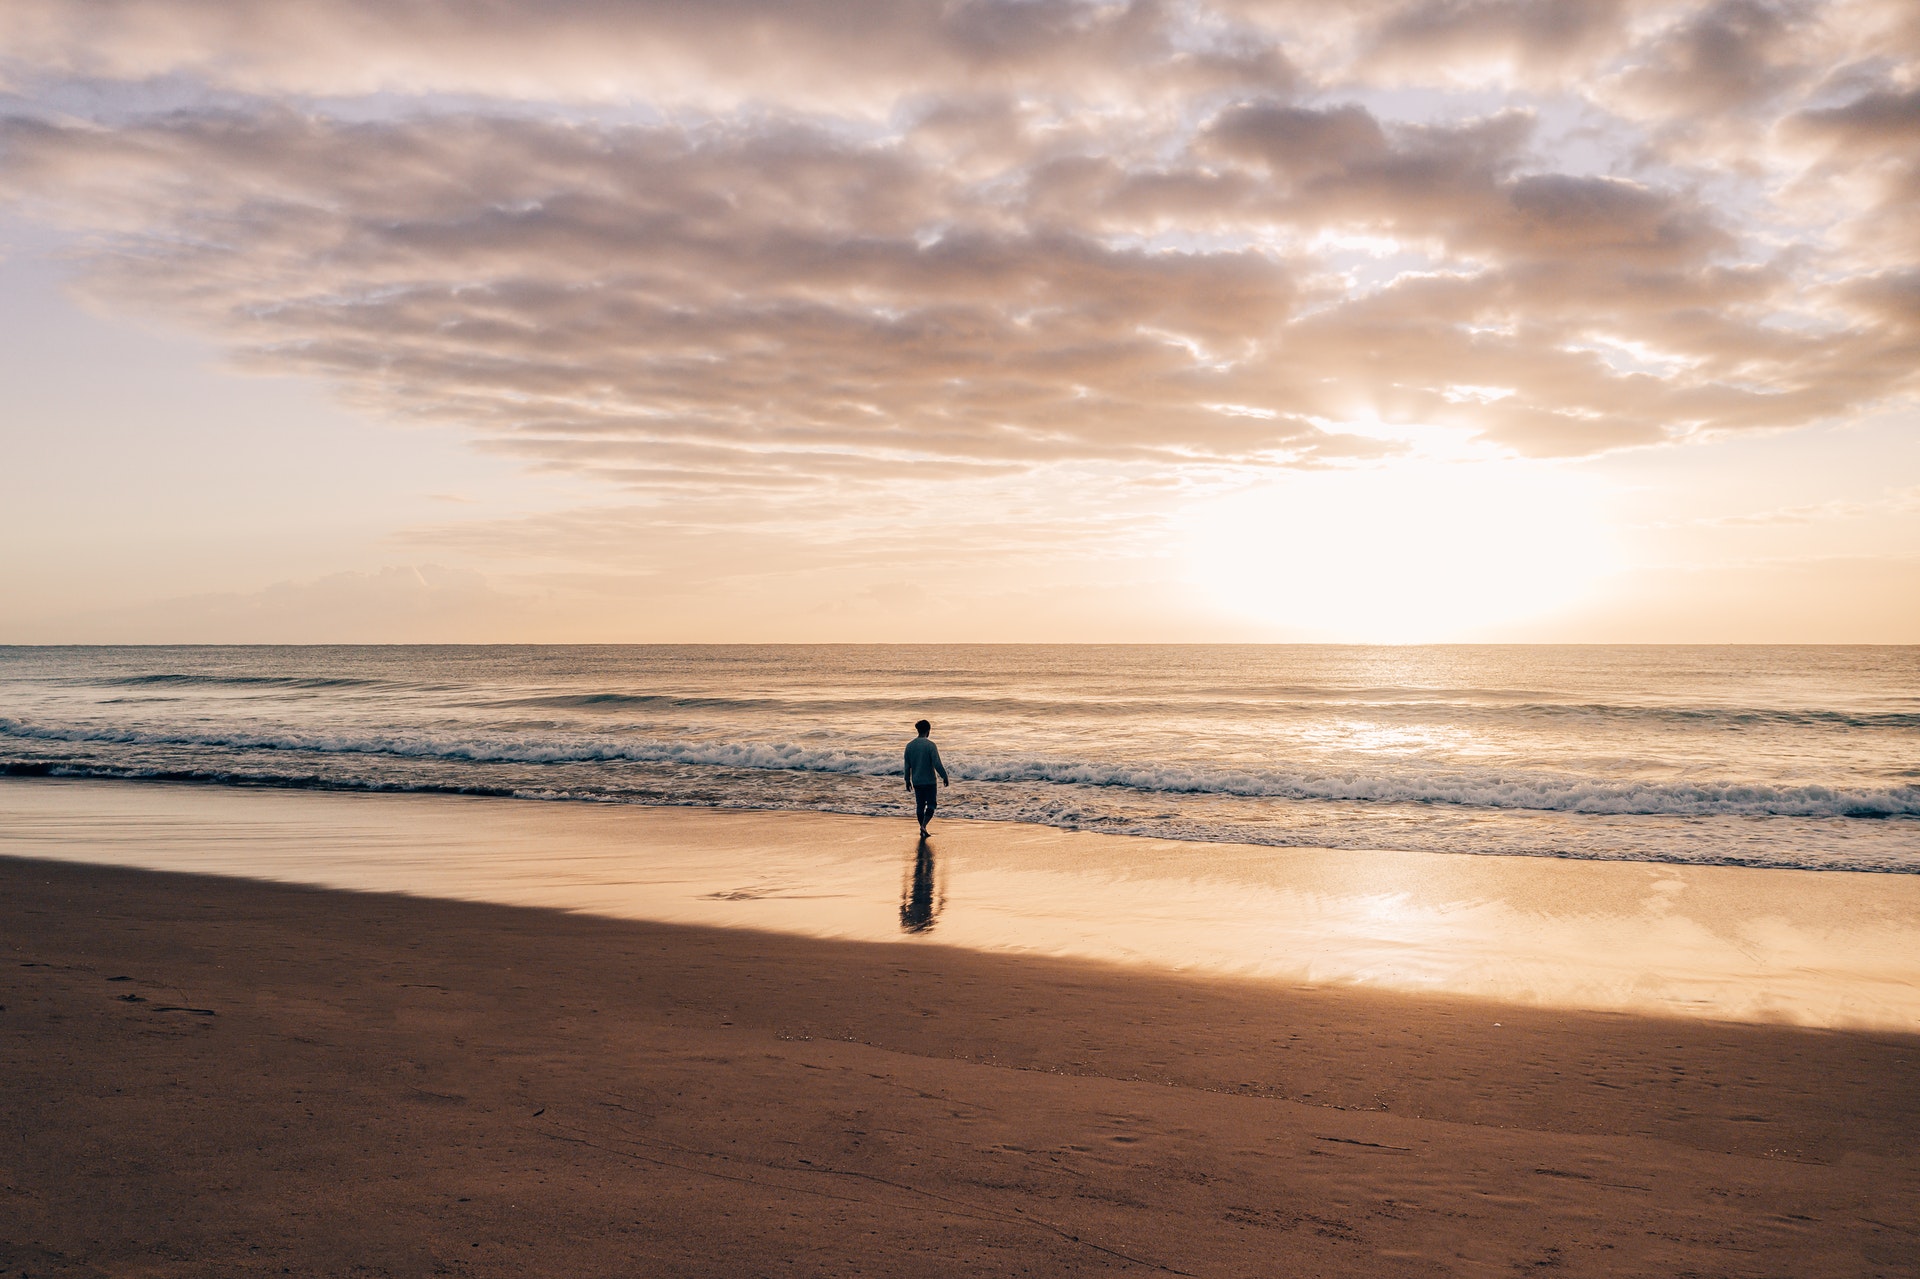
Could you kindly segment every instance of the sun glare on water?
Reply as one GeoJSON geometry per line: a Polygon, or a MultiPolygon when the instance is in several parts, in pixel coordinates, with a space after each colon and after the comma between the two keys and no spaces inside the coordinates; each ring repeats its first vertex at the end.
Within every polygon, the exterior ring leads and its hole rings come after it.
{"type": "Polygon", "coordinates": [[[1220,607],[1298,638],[1384,643],[1498,639],[1500,627],[1551,616],[1585,599],[1615,564],[1614,546],[1592,483],[1551,465],[1520,461],[1407,464],[1383,469],[1296,472],[1208,504],[1192,518],[1190,579],[1220,607]]]}

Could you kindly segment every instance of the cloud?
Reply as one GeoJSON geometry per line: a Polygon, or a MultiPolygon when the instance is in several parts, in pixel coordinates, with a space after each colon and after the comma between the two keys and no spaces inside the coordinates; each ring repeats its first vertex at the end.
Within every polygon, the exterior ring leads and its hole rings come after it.
{"type": "Polygon", "coordinates": [[[1548,81],[1577,71],[1625,44],[1632,5],[1615,0],[1423,0],[1394,9],[1376,26],[1362,59],[1368,66],[1405,76],[1411,73],[1452,77],[1498,70],[1519,81],[1548,81]]]}
{"type": "Polygon", "coordinates": [[[0,45],[15,63],[45,73],[122,80],[185,76],[244,92],[348,96],[428,92],[620,102],[644,99],[725,109],[751,102],[782,101],[845,109],[884,109],[903,94],[1043,81],[1060,90],[1124,92],[1144,68],[1173,86],[1285,85],[1294,73],[1270,38],[1213,14],[1198,22],[1181,6],[1146,0],[717,0],[691,5],[672,0],[409,0],[17,0],[0,9],[0,45]]]}
{"type": "Polygon", "coordinates": [[[1843,292],[1847,300],[1874,321],[1911,337],[1920,337],[1920,267],[1856,277],[1848,282],[1843,292]]]}
{"type": "Polygon", "coordinates": [[[1920,87],[1903,92],[1882,89],[1867,93],[1841,106],[1804,111],[1797,118],[1797,123],[1806,130],[1829,137],[1854,151],[1875,152],[1888,145],[1920,143],[1920,87]]]}
{"type": "Polygon", "coordinates": [[[1733,111],[1769,100],[1805,78],[1809,69],[1799,61],[1798,41],[1814,6],[1753,0],[1720,0],[1683,14],[1636,50],[1630,66],[1617,77],[1616,87],[1645,111],[1667,118],[1733,111]]]}
{"type": "Polygon", "coordinates": [[[931,457],[984,466],[1072,457],[1227,456],[1317,441],[1318,430],[1295,419],[1228,417],[1203,405],[1238,399],[1232,361],[1288,316],[1295,288],[1286,266],[1253,249],[1187,253],[1116,245],[1066,227],[1021,225],[996,215],[898,147],[862,145],[789,124],[762,130],[590,129],[491,118],[346,125],[273,111],[254,117],[189,117],[109,133],[17,121],[1,135],[12,171],[118,232],[117,253],[100,261],[101,287],[224,332],[256,360],[326,375],[387,409],[459,422],[554,464],[723,475],[745,483],[837,472],[853,462],[879,473],[931,457]]]}
{"type": "Polygon", "coordinates": [[[645,493],[778,496],[939,476],[989,481],[1081,462],[1159,473],[1234,464],[1318,465],[1379,450],[1368,423],[1446,428],[1528,455],[1577,455],[1719,431],[1789,428],[1862,411],[1916,385],[1903,275],[1920,249],[1897,215],[1913,183],[1910,89],[1891,79],[1838,104],[1810,98],[1851,50],[1827,9],[1756,4],[1379,3],[1325,15],[1323,6],[984,0],[955,3],[435,3],[17,0],[0,21],[22,95],[0,117],[0,178],[19,212],[76,232],[94,294],[214,333],[247,364],[319,376],[374,413],[450,424],[535,467],[584,472],[645,493]],[[1800,205],[1810,172],[1845,157],[1880,185],[1866,214],[1814,217],[1800,205]],[[1687,123],[1704,112],[1777,124],[1781,141],[1755,160],[1687,123]],[[1457,69],[1532,63],[1528,92],[1456,102],[1457,69]],[[156,75],[203,86],[162,111],[140,106],[156,75]],[[1573,162],[1566,120],[1577,117],[1615,154],[1573,162]],[[1383,83],[1432,89],[1396,115],[1383,83]],[[1676,129],[1693,141],[1643,164],[1676,129]],[[1848,258],[1870,240],[1892,260],[1848,258]]]}
{"type": "Polygon", "coordinates": [[[1817,159],[1804,178],[1809,187],[1838,192],[1851,208],[1838,240],[1863,252],[1864,259],[1875,267],[1920,265],[1920,229],[1911,213],[1920,194],[1920,87],[1904,87],[1883,82],[1839,105],[1803,109],[1782,122],[1782,134],[1795,142],[1815,148],[1817,159]]]}

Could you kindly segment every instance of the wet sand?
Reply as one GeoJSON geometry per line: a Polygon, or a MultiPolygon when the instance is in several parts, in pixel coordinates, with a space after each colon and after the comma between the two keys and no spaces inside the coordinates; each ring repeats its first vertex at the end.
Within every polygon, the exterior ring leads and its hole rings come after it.
{"type": "Polygon", "coordinates": [[[753,928],[815,937],[1098,960],[1158,970],[1473,996],[1504,1003],[1920,1033],[1920,876],[1185,843],[1003,823],[939,822],[927,858],[916,857],[912,823],[804,812],[738,812],[424,795],[379,795],[38,779],[0,781],[0,853],[574,910],[658,922],[753,928]]]}
{"type": "Polygon", "coordinates": [[[0,1264],[6,1274],[898,1275],[1160,1273],[1207,1275],[1911,1275],[1920,1272],[1920,1036],[1574,1010],[1344,983],[1330,986],[935,944],[897,929],[913,894],[889,902],[898,941],[854,940],[10,857],[0,859],[0,1264]]]}

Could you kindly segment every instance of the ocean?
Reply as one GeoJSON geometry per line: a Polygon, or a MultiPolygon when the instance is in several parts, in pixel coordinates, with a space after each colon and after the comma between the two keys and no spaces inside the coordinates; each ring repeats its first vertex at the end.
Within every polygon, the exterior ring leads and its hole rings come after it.
{"type": "Polygon", "coordinates": [[[0,775],[173,780],[219,785],[482,794],[538,800],[837,812],[911,818],[898,768],[915,719],[928,718],[955,783],[942,793],[941,815],[1190,841],[1920,873],[1920,647],[1198,646],[1046,646],[633,646],[0,648],[0,775]]]}

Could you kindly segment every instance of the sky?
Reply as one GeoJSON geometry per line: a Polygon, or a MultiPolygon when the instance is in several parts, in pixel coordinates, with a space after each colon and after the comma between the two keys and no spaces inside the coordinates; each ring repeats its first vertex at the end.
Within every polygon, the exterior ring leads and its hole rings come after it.
{"type": "Polygon", "coordinates": [[[1907,0],[1361,0],[1336,6],[1304,0],[8,0],[0,9],[0,455],[0,642],[708,642],[795,641],[1920,642],[1920,9],[1907,0]]]}

